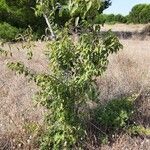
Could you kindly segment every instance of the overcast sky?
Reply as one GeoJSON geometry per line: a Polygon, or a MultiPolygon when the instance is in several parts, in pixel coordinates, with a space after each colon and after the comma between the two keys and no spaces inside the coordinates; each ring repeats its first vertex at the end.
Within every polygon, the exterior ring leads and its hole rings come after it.
{"type": "Polygon", "coordinates": [[[103,12],[108,14],[112,13],[117,14],[119,13],[123,15],[127,15],[130,11],[134,5],[142,3],[145,3],[150,4],[150,0],[112,0],[112,4],[108,9],[103,12]]]}

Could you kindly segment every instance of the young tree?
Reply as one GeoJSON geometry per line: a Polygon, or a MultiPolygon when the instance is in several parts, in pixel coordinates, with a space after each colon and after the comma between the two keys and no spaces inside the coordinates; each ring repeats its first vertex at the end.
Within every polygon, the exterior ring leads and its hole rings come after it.
{"type": "Polygon", "coordinates": [[[51,32],[52,36],[57,33],[57,39],[50,41],[49,48],[47,54],[49,61],[50,67],[50,72],[47,74],[33,73],[26,68],[23,64],[19,63],[9,63],[8,65],[12,70],[16,70],[18,73],[22,73],[34,80],[36,84],[40,87],[40,91],[36,94],[36,100],[42,105],[47,108],[46,123],[46,130],[44,135],[41,141],[41,149],[45,150],[52,149],[66,149],[70,150],[75,148],[82,149],[84,145],[84,141],[86,138],[86,120],[90,118],[90,113],[85,113],[85,108],[87,108],[87,102],[92,101],[97,102],[99,95],[98,88],[96,82],[96,77],[101,76],[107,67],[109,54],[116,52],[121,48],[121,45],[116,37],[109,31],[104,38],[99,33],[100,29],[99,25],[94,25],[91,21],[97,14],[103,10],[106,6],[104,8],[104,1],[90,0],[79,0],[57,1],[51,0],[41,1],[43,0],[37,2],[37,14],[43,15],[48,25],[51,32]],[[59,15],[61,15],[64,10],[68,12],[70,19],[66,21],[66,25],[62,28],[57,28],[57,32],[54,33],[52,26],[53,26],[52,21],[55,20],[55,14],[59,9],[59,15]],[[73,25],[76,29],[77,27],[84,28],[78,35],[78,39],[76,42],[72,39],[70,30],[71,30],[73,25]]]}

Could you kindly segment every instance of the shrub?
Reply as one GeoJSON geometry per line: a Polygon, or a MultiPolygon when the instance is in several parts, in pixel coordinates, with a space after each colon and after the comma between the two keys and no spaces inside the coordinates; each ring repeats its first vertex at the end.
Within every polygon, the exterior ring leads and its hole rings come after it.
{"type": "Polygon", "coordinates": [[[104,24],[106,20],[106,15],[102,14],[101,15],[97,15],[94,21],[96,24],[104,24]]]}
{"type": "Polygon", "coordinates": [[[16,37],[17,33],[18,35],[21,30],[14,27],[9,24],[4,22],[5,23],[1,23],[0,26],[0,39],[5,39],[3,40],[9,41],[15,39],[15,35],[16,37]]]}
{"type": "Polygon", "coordinates": [[[98,122],[102,125],[103,125],[107,128],[114,131],[120,129],[124,127],[126,127],[127,123],[128,122],[130,118],[133,113],[133,101],[131,97],[127,97],[120,99],[116,99],[112,100],[105,105],[106,106],[101,106],[101,107],[97,109],[96,114],[97,122],[98,122]]]}
{"type": "Polygon", "coordinates": [[[126,17],[121,15],[122,14],[117,14],[116,16],[115,14],[114,20],[119,23],[127,23],[127,18],[126,17]]]}
{"type": "MultiPolygon", "coordinates": [[[[108,58],[109,54],[116,53],[122,46],[119,41],[117,37],[111,32],[106,33],[105,37],[101,37],[99,34],[100,26],[98,25],[93,25],[93,21],[91,24],[91,18],[95,17],[104,7],[103,2],[95,0],[94,1],[88,0],[75,0],[64,6],[63,3],[59,3],[61,7],[67,9],[70,13],[71,18],[61,30],[57,29],[57,36],[54,37],[52,41],[49,42],[49,49],[47,52],[47,54],[51,68],[50,67],[49,73],[33,73],[26,67],[20,62],[14,63],[15,62],[8,63],[8,67],[13,70],[14,70],[20,74],[23,74],[31,79],[35,81],[40,90],[36,95],[37,102],[47,108],[47,112],[45,120],[46,126],[46,131],[44,135],[41,139],[41,149],[57,149],[73,149],[78,145],[78,149],[82,148],[82,141],[86,135],[85,125],[83,120],[88,119],[88,115],[84,113],[84,108],[87,104],[88,101],[97,101],[99,93],[95,78],[102,75],[107,68],[108,62],[108,58]],[[78,34],[78,38],[77,42],[72,41],[71,31],[72,27],[76,29],[76,34],[78,34]],[[82,28],[79,35],[78,27],[82,28]]],[[[37,8],[38,6],[37,14],[40,14],[44,16],[51,31],[54,30],[51,21],[55,18],[54,14],[58,7],[58,3],[55,1],[51,1],[47,0],[37,4],[37,8]],[[57,7],[56,8],[49,10],[49,6],[57,7]],[[48,18],[52,18],[49,22],[48,18]],[[48,16],[47,18],[47,14],[51,14],[48,16]]]]}
{"type": "Polygon", "coordinates": [[[128,129],[128,133],[134,135],[143,135],[150,136],[150,128],[146,128],[141,125],[132,125],[134,126],[130,126],[128,129]]]}
{"type": "Polygon", "coordinates": [[[110,24],[121,23],[127,23],[127,17],[125,16],[120,15],[122,14],[113,15],[115,14],[106,14],[104,15],[103,15],[105,19],[106,23],[110,24]]]}
{"type": "Polygon", "coordinates": [[[106,23],[115,22],[115,18],[114,20],[115,16],[114,14],[110,14],[108,15],[107,15],[106,19],[106,23]]]}
{"type": "Polygon", "coordinates": [[[94,30],[92,33],[85,33],[79,37],[79,40],[77,44],[74,43],[66,30],[59,35],[59,40],[50,42],[50,49],[47,53],[51,67],[51,74],[39,74],[35,75],[28,71],[26,67],[19,63],[8,63],[10,69],[15,70],[19,73],[22,73],[33,78],[36,83],[41,89],[36,96],[38,103],[40,103],[48,109],[48,114],[46,118],[47,129],[45,134],[41,141],[41,149],[47,149],[50,147],[56,149],[65,148],[70,149],[77,144],[79,140],[83,139],[85,136],[85,132],[84,125],[82,121],[87,117],[84,112],[79,110],[82,110],[86,104],[86,102],[91,100],[96,101],[98,97],[98,93],[94,77],[101,75],[105,71],[107,67],[108,61],[107,59],[110,53],[117,52],[121,46],[117,39],[114,35],[110,33],[102,40],[99,36],[93,35],[94,30]]]}

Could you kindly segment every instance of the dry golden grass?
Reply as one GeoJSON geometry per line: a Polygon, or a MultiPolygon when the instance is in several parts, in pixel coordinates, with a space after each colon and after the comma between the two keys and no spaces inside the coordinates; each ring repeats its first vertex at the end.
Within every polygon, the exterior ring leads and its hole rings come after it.
{"type": "Polygon", "coordinates": [[[111,56],[110,55],[108,68],[107,70],[103,76],[98,82],[100,87],[101,93],[101,99],[103,99],[108,100],[118,96],[125,95],[130,93],[139,92],[142,90],[150,88],[150,43],[149,41],[127,40],[121,40],[122,45],[123,43],[124,49],[119,51],[118,53],[111,56]]]}
{"type": "MultiPolygon", "coordinates": [[[[27,60],[26,54],[26,50],[22,50],[18,51],[17,47],[21,48],[21,44],[19,44],[11,45],[11,51],[16,54],[12,56],[14,57],[0,57],[0,73],[1,71],[0,78],[0,101],[1,99],[0,108],[0,132],[1,134],[6,132],[17,131],[22,130],[22,127],[26,121],[37,121],[41,120],[41,117],[44,111],[40,108],[35,108],[34,105],[35,105],[31,99],[33,95],[37,90],[35,85],[33,84],[35,83],[28,83],[26,79],[25,79],[23,75],[17,75],[13,72],[12,72],[6,67],[6,63],[9,61],[21,61],[32,70],[42,72],[47,70],[47,61],[44,54],[42,54],[42,50],[44,46],[44,44],[39,44],[37,43],[36,50],[33,50],[34,54],[34,56],[32,60],[27,60]]],[[[8,44],[2,48],[8,50],[9,50],[8,44]]]]}
{"type": "MultiPolygon", "coordinates": [[[[0,148],[10,149],[3,146],[7,146],[13,142],[13,138],[17,137],[19,141],[18,146],[21,142],[25,149],[35,149],[32,147],[32,143],[28,145],[27,141],[30,136],[31,135],[21,136],[25,134],[24,127],[26,123],[36,122],[40,124],[42,123],[44,111],[40,106],[35,106],[31,98],[33,94],[37,91],[37,87],[32,82],[28,83],[26,79],[22,76],[16,74],[7,69],[6,64],[9,61],[15,61],[20,60],[25,63],[25,65],[34,70],[34,71],[47,72],[48,69],[47,60],[43,52],[44,46],[45,48],[45,43],[35,42],[36,46],[33,51],[34,52],[34,56],[32,60],[26,60],[26,50],[17,51],[17,47],[21,48],[21,44],[15,44],[11,45],[11,51],[15,54],[12,58],[10,57],[0,57],[0,122],[0,131],[1,135],[7,135],[3,138],[0,138],[0,148]]],[[[109,64],[107,70],[102,77],[98,79],[99,88],[101,92],[100,103],[103,103],[114,98],[135,93],[144,92],[150,90],[150,41],[130,40],[121,40],[121,42],[124,46],[124,49],[117,54],[111,55],[109,58],[109,64]]],[[[150,146],[150,140],[146,138],[141,139],[139,138],[133,139],[127,135],[122,135],[110,146],[102,146],[102,149],[113,150],[123,150],[128,149],[135,150],[140,149],[147,150],[150,146]]],[[[141,124],[145,123],[145,120],[142,120],[142,115],[148,117],[150,116],[150,95],[146,95],[146,99],[144,96],[141,101],[137,104],[138,108],[137,116],[141,124]]],[[[9,46],[5,45],[3,49],[9,50],[9,46]]],[[[146,126],[150,126],[148,120],[146,125],[146,126]]],[[[22,147],[15,149],[24,149],[22,147]]]]}
{"type": "Polygon", "coordinates": [[[142,31],[142,30],[145,26],[145,24],[128,24],[130,25],[126,24],[117,24],[111,25],[105,24],[103,28],[102,26],[102,30],[106,30],[106,31],[110,29],[112,29],[112,31],[124,31],[133,32],[140,31],[138,32],[142,31]]]}

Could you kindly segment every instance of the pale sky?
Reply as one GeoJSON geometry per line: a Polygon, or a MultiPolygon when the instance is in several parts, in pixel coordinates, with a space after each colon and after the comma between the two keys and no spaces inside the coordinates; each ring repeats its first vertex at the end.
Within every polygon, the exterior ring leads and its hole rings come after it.
{"type": "Polygon", "coordinates": [[[112,4],[109,8],[104,11],[104,13],[108,14],[112,13],[114,14],[118,14],[127,15],[130,11],[134,5],[143,3],[150,4],[150,0],[112,0],[112,4]]]}

